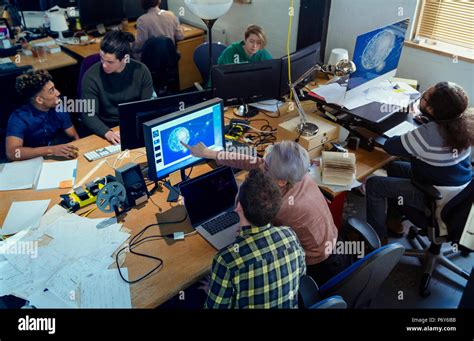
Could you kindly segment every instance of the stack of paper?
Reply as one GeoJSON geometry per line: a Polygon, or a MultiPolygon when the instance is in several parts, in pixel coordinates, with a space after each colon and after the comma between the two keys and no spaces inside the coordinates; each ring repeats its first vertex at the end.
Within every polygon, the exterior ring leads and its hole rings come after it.
{"type": "Polygon", "coordinates": [[[33,159],[2,164],[0,166],[0,191],[5,190],[16,190],[33,188],[41,170],[43,161],[43,157],[39,157],[33,159]]]}
{"type": "Polygon", "coordinates": [[[324,184],[330,184],[335,185],[346,186],[350,185],[353,181],[355,177],[356,169],[356,161],[355,154],[351,153],[330,152],[324,151],[322,154],[322,180],[324,184]]]}
{"type": "Polygon", "coordinates": [[[39,200],[37,201],[13,202],[9,210],[6,218],[0,231],[0,234],[5,235],[9,235],[14,234],[22,230],[26,230],[30,228],[35,229],[39,226],[41,218],[48,207],[50,200],[39,200]]]}
{"type": "Polygon", "coordinates": [[[41,172],[36,188],[38,190],[48,189],[63,188],[69,188],[74,186],[76,176],[77,166],[77,160],[69,160],[71,161],[51,162],[44,162],[42,168],[41,172]]]}
{"type": "MultiPolygon", "coordinates": [[[[129,233],[121,232],[121,224],[114,224],[98,229],[96,225],[103,223],[105,219],[89,219],[70,214],[62,208],[55,206],[44,215],[40,222],[39,227],[22,231],[0,243],[0,296],[13,295],[28,300],[30,304],[38,308],[76,308],[85,307],[108,308],[131,308],[129,285],[120,278],[117,269],[108,270],[109,266],[116,262],[112,255],[130,237],[129,233]]],[[[127,279],[127,269],[121,269],[127,279]]]]}

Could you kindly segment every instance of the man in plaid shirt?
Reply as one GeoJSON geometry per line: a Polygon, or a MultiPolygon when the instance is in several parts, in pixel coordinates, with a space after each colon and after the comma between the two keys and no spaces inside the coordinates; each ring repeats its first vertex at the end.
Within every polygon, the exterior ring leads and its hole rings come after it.
{"type": "Polygon", "coordinates": [[[298,308],[298,293],[300,277],[306,273],[305,254],[296,235],[290,227],[273,227],[270,222],[277,214],[281,205],[281,192],[277,185],[271,177],[258,169],[250,170],[249,175],[241,186],[238,194],[236,211],[239,215],[241,227],[239,235],[234,243],[217,253],[213,260],[210,284],[210,290],[205,304],[205,308],[298,308]]]}

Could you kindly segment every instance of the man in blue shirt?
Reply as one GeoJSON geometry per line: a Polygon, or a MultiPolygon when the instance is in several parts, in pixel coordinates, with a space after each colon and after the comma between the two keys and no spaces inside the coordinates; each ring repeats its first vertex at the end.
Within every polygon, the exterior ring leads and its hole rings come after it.
{"type": "Polygon", "coordinates": [[[69,144],[65,144],[53,145],[58,133],[64,132],[67,136],[73,140],[78,140],[79,137],[71,121],[68,113],[60,112],[56,111],[56,107],[60,102],[59,96],[60,92],[56,89],[51,76],[47,71],[29,71],[18,77],[16,81],[16,89],[19,94],[23,96],[28,103],[19,108],[11,114],[8,122],[6,136],[6,153],[9,160],[14,161],[30,159],[40,156],[56,156],[71,159],[77,157],[78,152],[78,148],[69,144]]]}

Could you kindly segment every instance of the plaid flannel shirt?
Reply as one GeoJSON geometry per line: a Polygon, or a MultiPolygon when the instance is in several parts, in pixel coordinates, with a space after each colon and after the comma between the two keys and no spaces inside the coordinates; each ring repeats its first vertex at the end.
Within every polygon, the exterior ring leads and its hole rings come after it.
{"type": "Polygon", "coordinates": [[[298,308],[298,293],[300,277],[306,273],[305,255],[296,235],[290,227],[275,227],[270,224],[263,227],[247,226],[241,228],[240,234],[235,243],[222,250],[215,256],[213,261],[209,295],[205,304],[205,308],[298,308]]]}

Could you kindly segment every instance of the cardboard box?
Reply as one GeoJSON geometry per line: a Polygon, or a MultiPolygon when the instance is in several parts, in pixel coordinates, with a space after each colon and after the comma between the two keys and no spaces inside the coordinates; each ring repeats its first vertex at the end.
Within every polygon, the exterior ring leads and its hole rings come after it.
{"type": "Polygon", "coordinates": [[[280,124],[277,131],[277,141],[286,140],[291,140],[295,141],[299,137],[298,143],[305,149],[307,150],[311,158],[315,158],[320,156],[324,146],[324,144],[337,141],[339,134],[340,126],[316,115],[312,114],[313,115],[307,115],[307,121],[315,124],[320,128],[317,134],[313,136],[300,136],[296,129],[297,126],[300,122],[300,118],[296,117],[280,124]]]}

